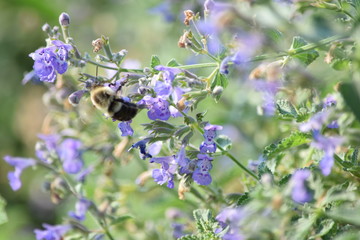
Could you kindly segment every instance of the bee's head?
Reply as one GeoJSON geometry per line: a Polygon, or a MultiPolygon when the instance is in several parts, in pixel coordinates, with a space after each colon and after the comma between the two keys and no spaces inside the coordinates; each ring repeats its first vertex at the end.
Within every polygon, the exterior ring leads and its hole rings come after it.
{"type": "Polygon", "coordinates": [[[92,103],[99,109],[104,109],[104,110],[108,109],[109,106],[115,97],[116,94],[114,90],[109,87],[105,86],[97,86],[93,87],[90,93],[92,103]]]}

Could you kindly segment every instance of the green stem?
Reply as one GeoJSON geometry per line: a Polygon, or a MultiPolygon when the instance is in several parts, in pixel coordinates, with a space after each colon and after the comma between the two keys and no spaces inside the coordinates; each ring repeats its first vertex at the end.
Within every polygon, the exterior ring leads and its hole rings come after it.
{"type": "Polygon", "coordinates": [[[210,62],[212,63],[202,63],[198,64],[186,65],[177,66],[177,68],[182,69],[190,69],[203,68],[214,67],[218,67],[218,63],[210,62]]]}

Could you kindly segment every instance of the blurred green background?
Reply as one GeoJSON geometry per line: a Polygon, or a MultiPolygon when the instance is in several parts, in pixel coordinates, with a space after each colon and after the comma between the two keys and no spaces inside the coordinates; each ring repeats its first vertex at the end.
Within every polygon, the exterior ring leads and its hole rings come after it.
{"type": "MultiPolygon", "coordinates": [[[[37,133],[41,132],[43,121],[47,111],[42,102],[42,95],[46,90],[45,86],[30,84],[23,86],[21,82],[24,72],[32,70],[33,60],[27,55],[44,45],[45,35],[40,28],[46,22],[53,26],[58,24],[58,17],[61,12],[68,12],[71,18],[71,34],[80,50],[92,53],[91,41],[103,35],[110,37],[111,46],[114,51],[125,49],[129,50],[127,58],[137,60],[146,68],[152,55],[156,53],[164,63],[175,57],[180,64],[191,60],[193,55],[190,51],[177,48],[177,42],[184,29],[181,10],[188,8],[199,10],[201,1],[175,1],[171,9],[175,22],[167,22],[161,14],[151,14],[148,10],[163,2],[152,0],[145,1],[133,0],[80,0],[76,1],[64,0],[0,0],[0,104],[0,156],[9,155],[27,157],[33,157],[37,133]]],[[[232,152],[246,165],[249,159],[256,160],[264,147],[279,138],[278,122],[273,119],[258,117],[256,107],[262,99],[242,85],[244,78],[237,75],[230,83],[220,103],[216,105],[212,99],[208,99],[200,104],[199,111],[208,109],[207,118],[214,124],[224,125],[223,133],[229,135],[234,145],[232,152]]],[[[7,172],[12,168],[0,160],[0,195],[6,199],[9,222],[0,226],[0,239],[34,239],[33,228],[41,228],[41,223],[59,224],[69,208],[73,208],[73,203],[63,204],[55,208],[48,195],[41,190],[44,173],[40,168],[35,171],[26,170],[22,177],[23,186],[18,192],[13,192],[8,185],[7,172]]],[[[117,174],[124,180],[125,191],[132,192],[123,201],[137,218],[144,221],[163,218],[167,208],[175,206],[181,208],[190,215],[193,208],[185,202],[178,200],[176,190],[168,190],[165,186],[156,188],[156,183],[150,183],[152,190],[136,189],[134,182],[143,167],[132,158],[128,165],[120,169],[117,174]]],[[[214,163],[213,177],[215,186],[220,186],[225,193],[243,192],[244,174],[235,167],[229,159],[219,158],[214,163]]],[[[325,75],[321,68],[316,71],[316,63],[313,69],[325,79],[335,73],[328,69],[325,75]]],[[[134,120],[134,129],[140,129],[143,117],[134,120]]],[[[168,239],[163,237],[153,236],[144,239],[168,239]]],[[[170,223],[164,222],[163,231],[170,223]]],[[[144,224],[144,228],[155,228],[144,224]]],[[[198,145],[202,141],[198,135],[198,145]]],[[[207,70],[200,73],[207,75],[207,70]]],[[[331,84],[326,87],[331,90],[331,84]]],[[[286,44],[290,45],[291,40],[286,44]]]]}

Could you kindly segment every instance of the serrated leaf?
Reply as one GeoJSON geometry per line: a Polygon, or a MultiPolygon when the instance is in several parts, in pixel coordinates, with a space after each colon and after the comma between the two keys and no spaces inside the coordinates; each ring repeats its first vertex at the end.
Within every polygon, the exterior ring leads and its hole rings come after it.
{"type": "Polygon", "coordinates": [[[6,202],[2,197],[0,194],[0,225],[6,223],[8,220],[8,218],[5,210],[6,202]]]}
{"type": "Polygon", "coordinates": [[[153,55],[151,58],[151,61],[150,66],[153,68],[159,65],[161,65],[161,63],[159,57],[157,55],[153,55]]]}
{"type": "Polygon", "coordinates": [[[240,206],[244,205],[250,201],[250,197],[248,192],[246,192],[242,194],[238,193],[236,193],[228,194],[226,197],[227,202],[230,204],[236,204],[236,206],[240,206]]]}
{"type": "Polygon", "coordinates": [[[298,118],[298,114],[296,109],[288,100],[284,99],[280,99],[276,101],[276,106],[279,113],[283,118],[291,118],[296,119],[298,118]]]}
{"type": "Polygon", "coordinates": [[[311,134],[297,131],[291,133],[290,136],[283,139],[279,142],[276,144],[272,144],[264,148],[263,155],[266,159],[269,159],[275,157],[276,155],[277,154],[286,150],[300,145],[305,144],[310,142],[312,138],[311,134]]]}
{"type": "Polygon", "coordinates": [[[287,174],[289,175],[286,175],[280,179],[280,181],[278,183],[279,186],[283,186],[287,184],[291,178],[292,176],[292,174],[287,174]]]}
{"type": "Polygon", "coordinates": [[[354,84],[355,83],[346,82],[348,83],[344,83],[340,84],[339,90],[341,94],[344,99],[346,104],[351,110],[354,114],[358,121],[360,121],[360,107],[359,109],[360,103],[360,99],[359,92],[357,88],[354,84]]]}
{"type": "Polygon", "coordinates": [[[181,65],[174,59],[171,59],[166,65],[166,66],[171,67],[176,67],[181,65]]]}
{"type": "Polygon", "coordinates": [[[128,215],[125,215],[118,217],[111,221],[110,225],[116,225],[124,222],[128,220],[133,218],[133,216],[128,215]]]}
{"type": "Polygon", "coordinates": [[[273,175],[273,174],[266,164],[266,162],[261,162],[258,167],[258,175],[260,179],[264,174],[269,174],[273,175]]]}
{"type": "Polygon", "coordinates": [[[273,42],[277,43],[283,38],[283,34],[279,31],[277,29],[271,28],[267,28],[263,30],[265,30],[266,37],[267,35],[273,42]]]}
{"type": "MultiPolygon", "coordinates": [[[[310,50],[303,52],[299,53],[295,53],[290,56],[294,58],[295,58],[299,60],[306,65],[308,65],[314,61],[318,56],[319,58],[319,54],[316,50],[312,49],[314,50],[310,50]]],[[[308,44],[302,37],[297,36],[293,38],[293,41],[291,46],[290,51],[296,49],[297,51],[301,49],[301,47],[302,47],[308,44]]]]}
{"type": "Polygon", "coordinates": [[[175,131],[174,136],[180,138],[187,132],[191,130],[192,129],[188,126],[183,126],[185,127],[179,127],[179,129],[175,131]]]}
{"type": "Polygon", "coordinates": [[[224,135],[219,135],[216,139],[216,143],[218,144],[226,151],[230,150],[232,146],[232,142],[231,140],[228,136],[224,135]]]}
{"type": "Polygon", "coordinates": [[[310,237],[309,239],[317,239],[327,234],[333,227],[335,223],[333,220],[329,219],[322,220],[320,224],[321,228],[320,232],[315,235],[310,237]]]}

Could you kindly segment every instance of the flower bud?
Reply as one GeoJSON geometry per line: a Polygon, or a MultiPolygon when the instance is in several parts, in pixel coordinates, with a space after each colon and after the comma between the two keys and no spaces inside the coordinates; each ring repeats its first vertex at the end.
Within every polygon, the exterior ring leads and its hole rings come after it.
{"type": "Polygon", "coordinates": [[[61,26],[69,26],[70,24],[70,16],[66,13],[64,12],[60,14],[59,18],[59,22],[61,26]]]}
{"type": "Polygon", "coordinates": [[[214,97],[219,96],[222,94],[224,89],[222,88],[224,87],[219,86],[215,86],[212,92],[212,94],[214,97]]]}
{"type": "Polygon", "coordinates": [[[47,23],[45,23],[42,27],[42,31],[43,31],[48,34],[52,33],[51,32],[51,26],[47,23]]]}
{"type": "Polygon", "coordinates": [[[78,105],[81,99],[85,92],[86,94],[87,90],[79,90],[77,91],[72,93],[68,98],[69,101],[71,105],[75,106],[78,105]]]}
{"type": "Polygon", "coordinates": [[[104,40],[102,38],[98,38],[98,39],[92,41],[92,46],[94,47],[93,52],[97,52],[101,50],[104,44],[104,40]]]}
{"type": "Polygon", "coordinates": [[[188,26],[189,25],[191,20],[193,19],[194,15],[194,13],[190,10],[185,10],[184,13],[185,17],[184,22],[184,24],[188,26]]]}

